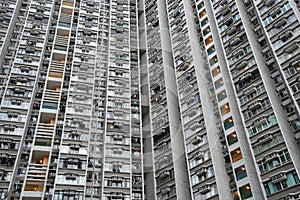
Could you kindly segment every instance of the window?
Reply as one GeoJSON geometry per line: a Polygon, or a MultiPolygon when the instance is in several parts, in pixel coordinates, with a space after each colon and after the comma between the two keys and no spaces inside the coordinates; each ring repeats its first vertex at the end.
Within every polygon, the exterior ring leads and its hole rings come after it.
{"type": "Polygon", "coordinates": [[[196,152],[198,153],[194,154],[193,159],[189,160],[189,164],[190,168],[193,168],[197,166],[202,163],[211,158],[210,152],[208,150],[206,151],[196,152]]]}
{"type": "Polygon", "coordinates": [[[219,57],[215,56],[209,60],[209,63],[211,66],[218,62],[218,58],[219,57]]]}
{"type": "Polygon", "coordinates": [[[224,126],[225,130],[226,130],[234,126],[233,120],[232,117],[230,117],[224,121],[224,126]]]}
{"type": "Polygon", "coordinates": [[[158,169],[161,169],[169,164],[173,162],[172,155],[171,153],[167,155],[165,155],[158,160],[159,161],[155,163],[155,167],[158,169]]]}
{"type": "Polygon", "coordinates": [[[194,174],[191,178],[192,184],[193,186],[215,175],[214,174],[213,166],[208,166],[210,167],[203,167],[197,170],[196,171],[195,176],[194,174]]]}
{"type": "MultiPolygon", "coordinates": [[[[200,10],[203,6],[204,8],[204,2],[202,2],[197,5],[198,10],[200,10]]],[[[198,2],[199,0],[196,1],[198,2]]]]}
{"type": "Polygon", "coordinates": [[[227,136],[228,144],[231,145],[237,142],[238,140],[236,132],[235,132],[231,133],[231,134],[227,136]]]}
{"type": "Polygon", "coordinates": [[[271,115],[266,117],[261,117],[255,120],[253,124],[255,125],[251,126],[248,126],[247,128],[249,136],[251,136],[261,132],[270,127],[276,124],[277,124],[277,120],[274,114],[271,115]]]}
{"type": "Polygon", "coordinates": [[[226,104],[220,107],[222,116],[230,112],[230,108],[229,103],[226,103],[226,104]]]}
{"type": "Polygon", "coordinates": [[[299,130],[300,128],[300,120],[298,119],[294,119],[296,120],[290,121],[290,124],[295,131],[299,130]]]}
{"type": "Polygon", "coordinates": [[[225,90],[221,91],[221,92],[217,94],[218,101],[220,102],[226,98],[227,98],[227,95],[225,90]]]}
{"type": "Polygon", "coordinates": [[[236,179],[239,180],[243,179],[243,178],[247,177],[247,174],[245,166],[243,166],[245,165],[241,166],[235,169],[236,179]]]}
{"type": "Polygon", "coordinates": [[[0,188],[0,199],[6,199],[8,192],[7,193],[8,190],[4,188],[0,188]]]}
{"type": "Polygon", "coordinates": [[[193,141],[192,139],[192,143],[188,144],[186,147],[188,153],[189,153],[195,150],[195,149],[199,149],[199,147],[200,147],[207,143],[208,139],[207,141],[207,136],[206,134],[204,135],[200,135],[202,136],[198,135],[194,136],[193,141]]]}
{"type": "Polygon", "coordinates": [[[232,117],[228,118],[224,121],[224,126],[225,130],[226,130],[234,126],[234,123],[232,117]]]}
{"type": "Polygon", "coordinates": [[[194,199],[197,200],[205,199],[209,199],[214,196],[219,192],[217,192],[217,188],[216,184],[209,185],[207,184],[203,186],[198,189],[198,192],[194,193],[194,199]]]}
{"type": "Polygon", "coordinates": [[[210,47],[207,51],[208,55],[210,55],[215,52],[215,48],[214,45],[210,47]]]}
{"type": "Polygon", "coordinates": [[[254,26],[255,26],[259,23],[258,22],[257,18],[255,18],[251,20],[251,24],[254,26]]]}
{"type": "Polygon", "coordinates": [[[259,167],[260,172],[263,173],[275,168],[291,160],[290,154],[289,153],[287,149],[284,150],[278,153],[272,153],[264,157],[264,160],[257,163],[259,167]]]}
{"type": "MultiPolygon", "coordinates": [[[[224,35],[222,38],[223,43],[226,43],[229,39],[233,38],[229,35],[224,35]]],[[[231,46],[230,46],[226,48],[226,53],[230,53],[231,49],[232,50],[231,46]]],[[[231,30],[230,28],[229,31],[231,30]]]]}
{"type": "Polygon", "coordinates": [[[213,39],[211,35],[210,37],[209,37],[205,40],[205,44],[206,46],[210,44],[212,41],[213,43],[213,39]]]}
{"type": "Polygon", "coordinates": [[[221,78],[219,79],[214,83],[215,87],[215,89],[217,89],[224,85],[223,79],[221,78]]]}
{"type": "Polygon", "coordinates": [[[105,178],[104,181],[105,186],[117,187],[122,188],[129,188],[130,186],[130,181],[131,180],[127,179],[121,177],[117,177],[119,178],[105,178]]]}
{"type": "Polygon", "coordinates": [[[223,25],[218,29],[220,29],[220,33],[224,32],[227,28],[228,26],[225,24],[223,25]]]}
{"type": "Polygon", "coordinates": [[[207,23],[208,25],[208,19],[206,18],[202,21],[201,22],[201,26],[204,27],[207,23]]]}
{"type": "Polygon", "coordinates": [[[292,171],[287,173],[280,173],[276,175],[269,178],[271,180],[264,183],[264,187],[267,195],[269,195],[282,190],[286,188],[291,187],[299,183],[299,179],[297,174],[295,170],[292,171]]]}
{"type": "Polygon", "coordinates": [[[220,67],[219,66],[217,67],[216,68],[212,70],[212,74],[214,78],[215,77],[221,73],[220,67]]]}
{"type": "Polygon", "coordinates": [[[240,188],[239,189],[241,196],[241,198],[242,200],[250,198],[253,196],[251,189],[250,184],[248,184],[240,188]]]}
{"type": "Polygon", "coordinates": [[[292,66],[290,67],[289,67],[285,69],[284,70],[285,76],[288,78],[294,75],[294,74],[298,74],[296,73],[300,72],[300,66],[295,67],[297,66],[292,66]]]}
{"type": "Polygon", "coordinates": [[[201,12],[200,13],[199,17],[201,18],[205,16],[206,14],[206,10],[204,10],[201,12]]]}
{"type": "Polygon", "coordinates": [[[162,185],[163,183],[169,180],[174,178],[174,170],[169,170],[171,171],[165,171],[161,172],[157,178],[156,177],[156,182],[158,186],[162,185]]]}
{"type": "Polygon", "coordinates": [[[233,196],[234,200],[239,200],[239,195],[237,190],[236,190],[234,191],[233,192],[233,196]]]}
{"type": "Polygon", "coordinates": [[[21,54],[26,54],[26,50],[21,48],[19,48],[18,53],[21,54]]]}
{"type": "Polygon", "coordinates": [[[246,103],[257,96],[258,96],[264,92],[265,92],[265,88],[263,84],[261,84],[259,85],[252,90],[254,91],[250,93],[246,91],[250,91],[248,89],[244,91],[246,92],[243,93],[247,93],[247,95],[243,95],[240,99],[241,106],[242,105],[246,103]]]}
{"type": "Polygon", "coordinates": [[[272,134],[273,135],[269,134],[265,135],[257,140],[257,142],[253,143],[253,150],[255,155],[257,155],[262,152],[268,150],[277,145],[283,142],[283,137],[280,132],[279,132],[272,134]]]}
{"type": "Polygon", "coordinates": [[[237,149],[231,152],[232,163],[233,162],[235,162],[242,159],[242,154],[240,148],[237,149]]]}
{"type": "Polygon", "coordinates": [[[203,30],[203,34],[204,36],[211,32],[210,27],[207,27],[207,28],[203,30]]]}
{"type": "Polygon", "coordinates": [[[110,107],[115,107],[115,102],[113,101],[109,101],[111,100],[107,101],[107,106],[110,107]]]}
{"type": "Polygon", "coordinates": [[[300,89],[300,82],[297,81],[297,82],[291,85],[291,88],[294,93],[298,92],[300,89]]]}
{"type": "Polygon", "coordinates": [[[267,17],[264,21],[265,26],[269,25],[271,23],[276,19],[282,15],[286,12],[291,8],[291,5],[288,3],[284,5],[280,8],[278,6],[276,10],[275,8],[271,13],[270,16],[267,17]]]}

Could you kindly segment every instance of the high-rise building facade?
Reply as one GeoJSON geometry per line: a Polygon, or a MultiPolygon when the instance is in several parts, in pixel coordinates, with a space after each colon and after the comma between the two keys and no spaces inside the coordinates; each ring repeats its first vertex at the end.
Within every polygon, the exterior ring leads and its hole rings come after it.
{"type": "Polygon", "coordinates": [[[300,52],[299,48],[300,10],[300,1],[292,0],[133,0],[2,0],[0,4],[0,167],[0,199],[23,200],[81,200],[85,199],[122,200],[156,200],[249,199],[262,200],[266,199],[291,200],[300,199],[300,95],[300,52]]]}
{"type": "Polygon", "coordinates": [[[216,94],[227,145],[228,155],[224,156],[226,164],[232,164],[226,170],[233,181],[230,186],[235,199],[245,199],[249,198],[260,199],[299,199],[299,154],[299,96],[297,100],[297,89],[300,68],[297,63],[297,39],[296,31],[299,26],[299,10],[295,1],[244,1],[197,1],[201,30],[207,55],[216,94]],[[288,73],[293,68],[293,73],[288,73]]]}

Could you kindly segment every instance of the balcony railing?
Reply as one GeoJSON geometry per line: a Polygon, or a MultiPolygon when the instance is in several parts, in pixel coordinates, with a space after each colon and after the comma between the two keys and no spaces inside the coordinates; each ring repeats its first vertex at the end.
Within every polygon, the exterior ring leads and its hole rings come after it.
{"type": "Polygon", "coordinates": [[[36,135],[37,136],[39,136],[45,138],[52,138],[54,133],[55,125],[53,124],[39,123],[37,128],[36,135]]]}
{"type": "Polygon", "coordinates": [[[44,95],[44,100],[47,101],[54,102],[52,101],[56,102],[59,102],[60,95],[60,91],[53,90],[47,89],[46,88],[44,95]]]}

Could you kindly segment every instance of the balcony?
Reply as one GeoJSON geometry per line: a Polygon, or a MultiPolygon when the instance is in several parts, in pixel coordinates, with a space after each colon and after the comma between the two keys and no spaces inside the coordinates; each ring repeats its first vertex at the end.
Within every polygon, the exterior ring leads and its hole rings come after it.
{"type": "Polygon", "coordinates": [[[198,135],[194,137],[192,141],[192,144],[195,145],[199,144],[202,140],[202,137],[198,135]]]}
{"type": "Polygon", "coordinates": [[[199,193],[203,195],[207,193],[211,190],[209,185],[205,185],[199,188],[199,193]]]}
{"type": "Polygon", "coordinates": [[[291,54],[299,48],[299,45],[297,44],[293,44],[286,46],[284,51],[289,54],[291,54]]]}
{"type": "Polygon", "coordinates": [[[23,196],[40,197],[42,197],[43,192],[44,188],[44,181],[33,181],[30,180],[26,181],[26,183],[24,191],[23,196]]]}
{"type": "Polygon", "coordinates": [[[70,0],[63,0],[62,3],[63,6],[72,7],[74,6],[74,2],[70,0]]]}
{"type": "Polygon", "coordinates": [[[190,65],[191,64],[184,62],[180,62],[182,63],[178,64],[177,71],[183,71],[187,70],[190,65]]]}
{"type": "Polygon", "coordinates": [[[193,131],[194,131],[200,128],[201,129],[205,128],[205,124],[204,121],[195,121],[188,127],[193,131]]]}
{"type": "MultiPolygon", "coordinates": [[[[60,45],[66,47],[68,46],[68,41],[69,41],[68,37],[64,36],[61,36],[57,35],[55,39],[55,45],[60,45]]],[[[63,50],[66,51],[66,49],[63,50]]]]}
{"type": "Polygon", "coordinates": [[[230,41],[230,45],[234,46],[240,43],[241,41],[242,40],[238,37],[235,37],[234,39],[230,41]]]}
{"type": "Polygon", "coordinates": [[[269,7],[270,6],[274,3],[274,0],[265,0],[264,5],[269,7]]]}
{"type": "Polygon", "coordinates": [[[255,127],[258,127],[264,124],[267,124],[268,122],[266,118],[267,117],[261,117],[257,119],[252,122],[253,125],[255,125],[255,127]]]}
{"type": "Polygon", "coordinates": [[[71,173],[67,173],[65,176],[66,180],[71,180],[72,181],[76,180],[77,176],[76,174],[71,173]]]}
{"type": "Polygon", "coordinates": [[[54,124],[39,123],[38,125],[36,134],[38,135],[48,137],[46,136],[50,137],[50,136],[52,137],[54,132],[55,126],[54,122],[51,122],[54,124]]]}
{"type": "Polygon", "coordinates": [[[284,32],[280,34],[278,38],[284,42],[286,41],[293,36],[293,32],[290,30],[285,30],[284,32]]]}
{"type": "Polygon", "coordinates": [[[160,189],[160,193],[164,195],[165,194],[169,193],[171,191],[170,186],[166,186],[160,189]]]}
{"type": "Polygon", "coordinates": [[[273,16],[271,17],[274,18],[281,13],[281,9],[278,5],[278,7],[276,7],[272,10],[269,12],[269,16],[273,16]]]}
{"type": "Polygon", "coordinates": [[[55,78],[59,78],[61,79],[63,75],[65,62],[63,61],[65,60],[60,61],[56,61],[52,60],[51,63],[49,73],[49,77],[55,78]]]}
{"type": "Polygon", "coordinates": [[[206,174],[207,173],[207,169],[204,167],[201,168],[195,172],[197,176],[201,176],[206,174]]]}
{"type": "Polygon", "coordinates": [[[72,18],[72,13],[68,14],[64,14],[64,12],[63,14],[64,10],[72,10],[70,9],[62,8],[62,13],[60,15],[59,22],[70,23],[72,18]]]}
{"type": "Polygon", "coordinates": [[[237,30],[238,29],[234,26],[233,26],[227,30],[227,34],[229,35],[233,35],[237,30]]]}
{"type": "Polygon", "coordinates": [[[115,148],[113,149],[112,150],[113,154],[122,154],[123,153],[123,149],[121,148],[115,148]]]}
{"type": "Polygon", "coordinates": [[[51,147],[52,139],[54,134],[55,126],[55,114],[46,113],[42,113],[40,117],[40,121],[38,124],[36,131],[36,135],[35,144],[36,148],[41,149],[47,150],[51,147]]]}
{"type": "MultiPolygon", "coordinates": [[[[53,81],[48,80],[47,83],[46,89],[44,93],[44,101],[48,102],[57,103],[59,102],[61,89],[61,82],[53,81]]],[[[44,104],[45,104],[44,102],[43,106],[44,108],[44,104]]]]}
{"type": "Polygon", "coordinates": [[[155,144],[161,140],[165,138],[169,137],[170,133],[169,131],[169,127],[165,128],[162,128],[159,130],[153,135],[154,144],[155,144]]]}
{"type": "Polygon", "coordinates": [[[231,10],[229,6],[225,5],[220,11],[221,15],[226,16],[231,10]]]}
{"type": "Polygon", "coordinates": [[[44,184],[46,177],[47,169],[47,165],[49,161],[49,152],[43,151],[35,151],[37,150],[33,151],[32,158],[28,168],[27,180],[26,182],[24,196],[29,196],[38,197],[42,195],[42,191],[44,190],[44,184]]]}
{"type": "Polygon", "coordinates": [[[163,179],[170,176],[170,172],[166,170],[164,171],[163,172],[159,174],[159,178],[162,179],[163,179]]]}
{"type": "Polygon", "coordinates": [[[233,20],[234,22],[233,17],[229,17],[225,19],[224,22],[227,26],[230,26],[233,22],[233,20]]]}
{"type": "Polygon", "coordinates": [[[196,153],[195,153],[193,157],[195,160],[199,160],[204,159],[204,157],[205,153],[201,151],[200,151],[196,153]]]}
{"type": "Polygon", "coordinates": [[[28,168],[27,180],[38,181],[45,181],[47,172],[47,165],[39,164],[30,164],[28,168]]]}
{"type": "Polygon", "coordinates": [[[86,181],[86,176],[81,175],[79,174],[67,173],[64,175],[57,175],[56,178],[56,182],[57,184],[61,184],[66,185],[66,184],[75,185],[85,185],[86,181]]]}
{"type": "Polygon", "coordinates": [[[13,112],[9,111],[10,112],[0,112],[0,121],[4,121],[19,122],[25,122],[26,120],[26,115],[24,115],[21,113],[17,112],[13,112]]]}
{"type": "Polygon", "coordinates": [[[274,28],[280,29],[278,28],[282,27],[288,23],[286,22],[288,22],[286,18],[284,18],[280,20],[275,22],[274,24],[274,28]]]}
{"type": "Polygon", "coordinates": [[[242,81],[250,81],[250,80],[252,76],[250,72],[247,72],[245,73],[239,77],[239,80],[242,81]]]}
{"type": "Polygon", "coordinates": [[[248,66],[246,65],[250,64],[246,61],[244,59],[243,61],[236,65],[236,67],[239,71],[240,70],[244,68],[248,66]]]}
{"type": "Polygon", "coordinates": [[[15,162],[16,158],[14,155],[11,155],[7,153],[2,153],[0,156],[0,165],[13,166],[15,162]]]}
{"type": "Polygon", "coordinates": [[[188,114],[189,117],[191,118],[195,116],[198,112],[199,111],[195,108],[193,108],[193,110],[192,108],[188,114]]]}
{"type": "Polygon", "coordinates": [[[279,174],[269,178],[272,182],[274,184],[280,183],[281,182],[287,180],[287,178],[286,174],[282,173],[279,174]]]}

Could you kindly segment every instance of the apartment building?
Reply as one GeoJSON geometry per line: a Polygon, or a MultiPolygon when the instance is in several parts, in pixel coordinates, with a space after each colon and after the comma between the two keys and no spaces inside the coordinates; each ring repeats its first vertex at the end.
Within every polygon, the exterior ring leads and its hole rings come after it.
{"type": "Polygon", "coordinates": [[[138,22],[138,2],[134,1],[68,1],[27,1],[5,2],[1,5],[6,13],[0,23],[5,29],[0,30],[7,34],[1,35],[2,49],[7,46],[1,53],[1,81],[2,85],[1,92],[1,199],[143,199],[143,172],[139,75],[138,22]]]}
{"type": "Polygon", "coordinates": [[[155,182],[154,186],[157,199],[179,199],[190,198],[188,175],[185,173],[187,168],[183,142],[182,127],[180,123],[180,113],[178,107],[178,97],[176,84],[172,50],[170,43],[170,38],[168,26],[168,19],[165,1],[149,1],[145,3],[146,40],[148,64],[149,90],[150,95],[149,110],[151,125],[152,150],[153,160],[153,170],[155,178],[155,182]]]}
{"type": "Polygon", "coordinates": [[[292,61],[297,53],[297,47],[289,51],[290,46],[297,45],[297,35],[288,34],[288,38],[284,37],[286,26],[295,31],[300,19],[296,17],[299,12],[295,1],[205,1],[196,1],[201,30],[209,62],[216,95],[227,142],[228,150],[232,167],[229,172],[234,175],[235,185],[232,189],[234,199],[299,199],[299,161],[297,155],[299,151],[299,100],[295,94],[297,82],[289,82],[289,76],[299,77],[299,71],[292,61]],[[295,69],[292,74],[288,76],[283,63],[280,58],[289,56],[288,66],[295,69]],[[279,47],[281,47],[281,55],[277,53],[279,47]],[[276,50],[273,43],[277,44],[276,50]]]}
{"type": "Polygon", "coordinates": [[[167,0],[82,0],[6,0],[0,2],[0,175],[0,199],[49,200],[68,200],[93,199],[114,200],[145,199],[152,200],[177,199],[182,200],[227,199],[272,199],[285,200],[300,199],[300,157],[300,122],[299,89],[300,54],[299,50],[300,2],[291,0],[167,0]]]}

